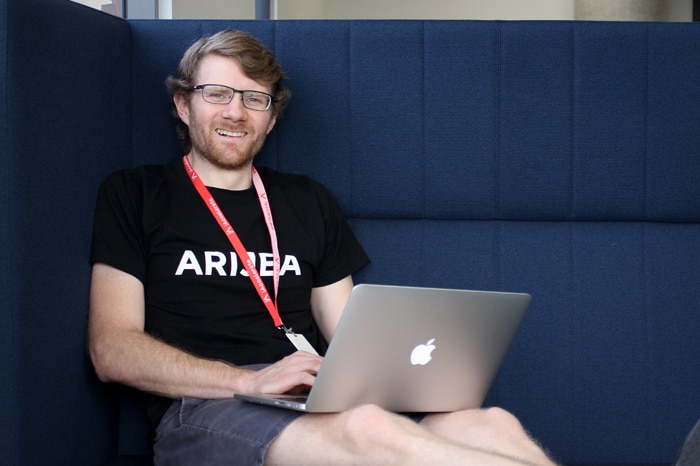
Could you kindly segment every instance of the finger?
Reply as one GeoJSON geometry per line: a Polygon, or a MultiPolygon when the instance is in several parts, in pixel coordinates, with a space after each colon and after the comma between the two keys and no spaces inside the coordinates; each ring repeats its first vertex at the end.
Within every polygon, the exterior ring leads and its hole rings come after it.
{"type": "Polygon", "coordinates": [[[322,358],[306,353],[305,354],[295,353],[274,364],[262,369],[255,374],[252,388],[254,391],[266,393],[284,393],[293,388],[300,385],[307,385],[311,386],[315,380],[315,375],[318,371],[322,358]]]}

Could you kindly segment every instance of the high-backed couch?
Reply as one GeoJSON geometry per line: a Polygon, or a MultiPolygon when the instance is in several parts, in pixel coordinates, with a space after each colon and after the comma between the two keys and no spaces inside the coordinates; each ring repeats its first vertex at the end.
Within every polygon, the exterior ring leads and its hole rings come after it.
{"type": "Polygon", "coordinates": [[[118,455],[148,455],[147,435],[137,393],[98,383],[85,352],[91,223],[97,185],[113,170],[145,163],[162,163],[180,155],[164,81],[189,43],[199,35],[229,27],[247,30],[268,44],[286,68],[294,99],[264,148],[258,163],[315,177],[330,187],[373,261],[355,280],[365,282],[530,292],[534,301],[486,402],[509,409],[563,463],[672,463],[685,435],[700,415],[700,24],[426,21],[124,21],[64,0],[0,0],[0,119],[0,239],[1,306],[0,311],[0,464],[101,464],[118,455]]]}

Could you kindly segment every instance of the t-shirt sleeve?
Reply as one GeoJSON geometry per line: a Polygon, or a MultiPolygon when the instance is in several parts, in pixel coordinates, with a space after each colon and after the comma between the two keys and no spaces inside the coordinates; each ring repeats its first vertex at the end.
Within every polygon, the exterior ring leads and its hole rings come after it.
{"type": "Polygon", "coordinates": [[[335,200],[325,187],[318,183],[313,182],[324,220],[324,226],[326,237],[322,260],[315,274],[313,282],[314,287],[326,286],[336,282],[356,272],[370,262],[369,258],[360,244],[335,200]]]}
{"type": "Polygon", "coordinates": [[[98,193],[93,229],[93,235],[91,255],[90,259],[92,264],[101,263],[109,265],[132,275],[144,282],[146,275],[146,256],[144,234],[144,229],[141,223],[142,201],[142,187],[133,171],[124,170],[116,173],[109,177],[102,185],[98,193]]]}

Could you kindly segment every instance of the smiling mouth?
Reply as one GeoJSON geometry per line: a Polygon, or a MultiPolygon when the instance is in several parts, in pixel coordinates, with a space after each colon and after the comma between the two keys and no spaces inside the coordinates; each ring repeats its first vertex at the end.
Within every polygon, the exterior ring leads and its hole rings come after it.
{"type": "Polygon", "coordinates": [[[238,138],[243,137],[247,135],[247,132],[241,131],[230,131],[219,128],[216,128],[216,133],[222,136],[229,137],[238,138]]]}

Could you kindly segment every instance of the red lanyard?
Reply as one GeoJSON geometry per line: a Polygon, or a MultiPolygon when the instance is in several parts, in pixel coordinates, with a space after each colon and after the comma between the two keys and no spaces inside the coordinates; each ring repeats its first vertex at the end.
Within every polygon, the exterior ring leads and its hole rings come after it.
{"type": "Polygon", "coordinates": [[[270,237],[273,257],[273,280],[275,296],[275,300],[273,301],[258,271],[233,227],[228,221],[209,191],[190,163],[187,154],[182,159],[186,170],[195,188],[226,235],[249,275],[251,281],[277,327],[287,330],[284,326],[278,310],[277,301],[280,272],[280,257],[275,227],[273,222],[271,210],[264,185],[256,169],[252,166],[252,179],[263,213],[270,237]]]}

